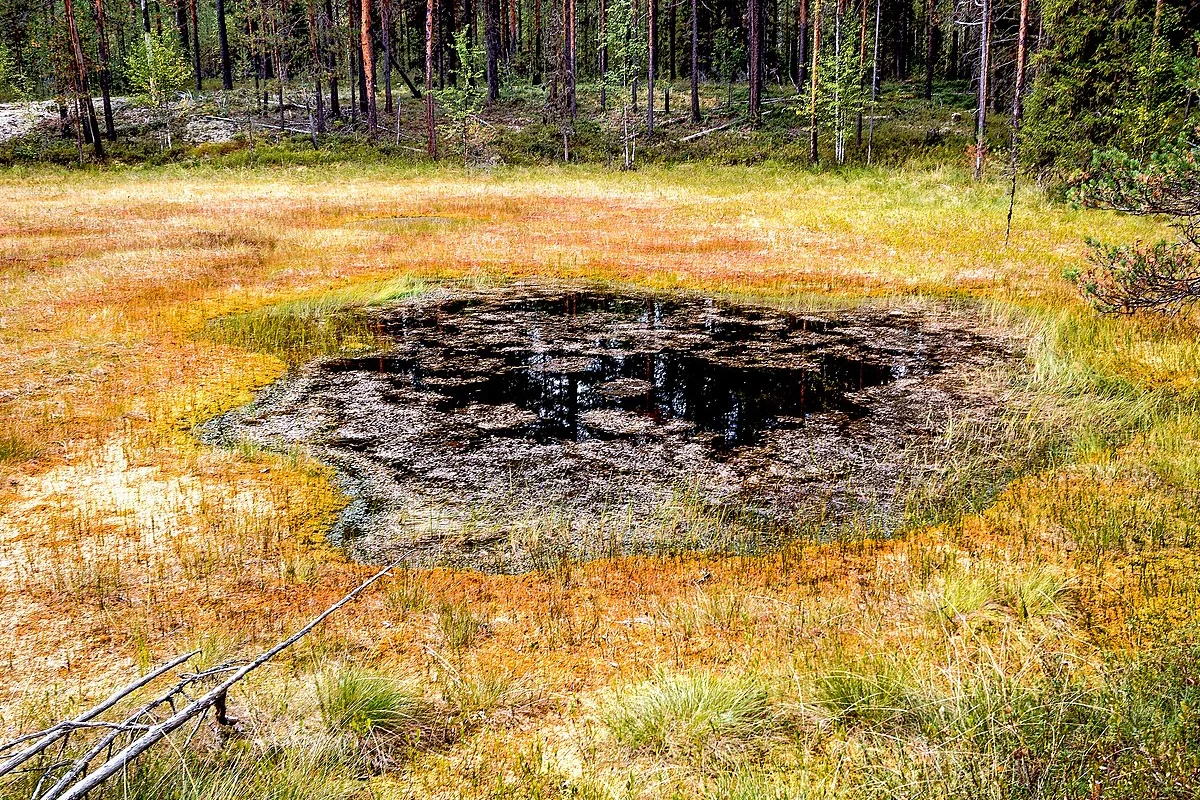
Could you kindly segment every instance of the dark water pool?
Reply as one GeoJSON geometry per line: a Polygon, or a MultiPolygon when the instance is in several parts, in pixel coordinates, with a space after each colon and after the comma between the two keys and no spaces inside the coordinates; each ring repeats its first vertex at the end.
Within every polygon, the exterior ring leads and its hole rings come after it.
{"type": "Polygon", "coordinates": [[[495,570],[521,570],[545,565],[554,559],[680,548],[761,546],[795,533],[863,523],[885,532],[900,520],[905,489],[939,468],[931,457],[950,414],[987,420],[1002,411],[988,370],[1012,358],[1003,342],[970,317],[912,309],[806,312],[752,306],[709,297],[520,285],[487,290],[442,290],[371,313],[371,323],[386,346],[375,354],[317,361],[279,381],[250,406],[208,424],[204,436],[227,444],[243,439],[274,448],[303,447],[337,468],[352,502],[334,535],[360,558],[377,561],[408,553],[416,564],[443,563],[495,570]]]}

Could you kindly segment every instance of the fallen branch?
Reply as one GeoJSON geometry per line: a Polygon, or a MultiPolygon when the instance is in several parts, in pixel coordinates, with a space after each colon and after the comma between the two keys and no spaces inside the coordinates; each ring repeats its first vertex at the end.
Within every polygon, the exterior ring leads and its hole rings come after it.
{"type": "Polygon", "coordinates": [[[291,636],[264,652],[231,675],[206,694],[193,701],[167,719],[153,726],[89,775],[67,788],[61,780],[38,800],[79,800],[130,763],[145,751],[196,716],[215,706],[223,706],[228,690],[252,672],[304,637],[328,617],[352,601],[360,594],[404,561],[402,557],[376,573],[291,636]]]}
{"type": "Polygon", "coordinates": [[[732,127],[745,121],[745,117],[739,117],[731,121],[716,127],[708,129],[677,139],[676,142],[680,144],[689,142],[703,137],[732,127]]]}
{"type": "Polygon", "coordinates": [[[35,744],[9,758],[0,765],[0,776],[3,776],[69,734],[71,730],[81,727],[126,697],[168,671],[182,664],[201,651],[196,650],[189,653],[179,656],[155,669],[126,686],[116,691],[105,700],[74,719],[58,723],[43,731],[27,735],[0,746],[0,751],[6,750],[31,739],[41,737],[35,744]]]}

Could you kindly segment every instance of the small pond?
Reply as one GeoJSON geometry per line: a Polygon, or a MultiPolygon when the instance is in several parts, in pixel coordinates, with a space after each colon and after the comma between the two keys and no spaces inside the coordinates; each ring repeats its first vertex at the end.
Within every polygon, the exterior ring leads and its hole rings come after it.
{"type": "Polygon", "coordinates": [[[793,535],[823,536],[850,527],[884,536],[902,522],[912,487],[938,478],[948,420],[987,427],[1002,415],[995,366],[1017,362],[1009,344],[969,315],[919,308],[808,312],[745,305],[701,295],[624,292],[545,285],[516,285],[489,289],[441,289],[367,313],[383,345],[377,353],[319,360],[287,375],[250,405],[204,425],[203,438],[230,445],[242,439],[277,450],[300,446],[336,468],[351,502],[333,534],[358,558],[379,563],[407,554],[411,562],[511,571],[548,567],[560,559],[696,548],[734,550],[771,546],[793,535]]]}

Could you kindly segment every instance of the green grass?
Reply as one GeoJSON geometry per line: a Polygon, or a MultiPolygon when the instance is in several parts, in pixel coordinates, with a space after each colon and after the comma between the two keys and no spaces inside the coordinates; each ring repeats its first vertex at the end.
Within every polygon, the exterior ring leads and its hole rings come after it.
{"type": "Polygon", "coordinates": [[[771,702],[766,688],[752,680],[731,678],[708,672],[691,672],[682,674],[664,674],[634,687],[615,701],[604,717],[604,721],[616,742],[631,751],[649,753],[659,757],[724,761],[739,754],[775,730],[781,716],[771,702]]]}
{"type": "Polygon", "coordinates": [[[318,688],[322,715],[326,726],[331,732],[353,734],[364,737],[374,733],[396,733],[419,728],[429,721],[431,713],[429,705],[414,684],[383,673],[373,672],[357,668],[342,668],[323,679],[318,688]]]}

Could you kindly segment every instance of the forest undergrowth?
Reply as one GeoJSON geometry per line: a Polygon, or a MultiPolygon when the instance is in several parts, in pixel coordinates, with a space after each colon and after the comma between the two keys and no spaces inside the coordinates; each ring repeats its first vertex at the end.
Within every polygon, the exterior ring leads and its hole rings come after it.
{"type": "MultiPolygon", "coordinates": [[[[124,797],[715,797],[1193,797],[1200,778],[1197,518],[1200,513],[1200,342],[1193,318],[1097,317],[1064,276],[1086,255],[1085,237],[1124,242],[1161,236],[1157,222],[1053,205],[1034,189],[1019,192],[1010,240],[1005,246],[1006,184],[973,184],[959,170],[859,171],[820,175],[775,168],[670,167],[618,174],[584,168],[495,169],[329,165],[319,169],[155,169],[70,174],[41,168],[0,177],[0,601],[0,730],[12,735],[59,718],[163,658],[200,646],[208,663],[256,652],[299,627],[368,573],[324,540],[342,504],[327,469],[298,453],[205,449],[192,436],[193,425],[244,402],[295,363],[375,343],[344,311],[418,292],[442,280],[492,282],[532,276],[715,291],[771,302],[815,306],[945,301],[969,307],[1023,344],[1027,371],[1008,387],[1027,409],[1010,433],[1036,454],[1052,439],[1054,458],[1038,458],[980,508],[934,491],[921,522],[893,540],[797,541],[770,552],[725,558],[700,553],[563,562],[521,576],[411,569],[392,576],[230,697],[233,729],[208,726],[186,746],[162,747],[113,785],[124,797]]],[[[0,787],[0,797],[27,797],[35,772],[0,787]]]]}

